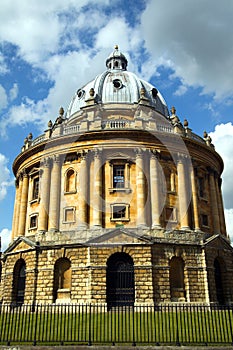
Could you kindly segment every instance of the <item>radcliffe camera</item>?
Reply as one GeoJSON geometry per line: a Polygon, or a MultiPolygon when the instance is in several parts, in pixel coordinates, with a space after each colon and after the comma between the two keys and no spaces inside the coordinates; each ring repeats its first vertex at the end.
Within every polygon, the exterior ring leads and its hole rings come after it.
{"type": "Polygon", "coordinates": [[[50,121],[44,133],[34,137],[30,133],[25,139],[20,153],[14,161],[13,169],[16,180],[16,192],[11,243],[4,253],[2,263],[1,297],[3,304],[12,303],[21,304],[40,303],[44,304],[101,303],[109,309],[119,306],[154,305],[169,303],[216,303],[223,304],[232,302],[232,283],[231,273],[233,265],[232,250],[226,232],[221,189],[221,177],[224,162],[216,151],[209,135],[205,132],[202,138],[191,130],[191,121],[182,121],[174,106],[170,111],[158,87],[153,86],[128,70],[128,61],[117,45],[107,58],[105,71],[83,86],[78,86],[66,111],[61,107],[54,122],[50,121]]]}

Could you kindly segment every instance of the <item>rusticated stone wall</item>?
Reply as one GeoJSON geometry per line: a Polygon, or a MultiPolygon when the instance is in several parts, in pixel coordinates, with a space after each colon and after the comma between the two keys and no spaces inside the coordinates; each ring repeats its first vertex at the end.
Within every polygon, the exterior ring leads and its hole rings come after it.
{"type": "Polygon", "coordinates": [[[233,283],[232,278],[233,265],[232,260],[232,251],[230,246],[217,240],[206,245],[200,244],[185,245],[165,242],[156,243],[119,245],[109,244],[103,245],[99,244],[87,246],[60,246],[54,247],[42,246],[38,249],[34,247],[28,247],[26,243],[22,242],[7,256],[3,260],[1,291],[1,298],[4,303],[10,303],[14,301],[14,269],[18,260],[23,259],[26,265],[26,274],[25,303],[54,303],[54,267],[57,260],[61,258],[68,258],[71,264],[71,277],[70,290],[66,290],[59,295],[66,295],[65,300],[59,299],[55,302],[90,303],[106,303],[106,274],[107,262],[112,253],[123,252],[129,255],[133,260],[134,265],[135,299],[135,304],[151,304],[168,303],[175,300],[171,300],[170,279],[170,262],[173,257],[179,257],[184,263],[184,278],[185,298],[175,301],[197,303],[208,303],[217,301],[214,268],[214,262],[216,258],[220,259],[221,264],[225,301],[230,302],[232,298],[233,283]]]}

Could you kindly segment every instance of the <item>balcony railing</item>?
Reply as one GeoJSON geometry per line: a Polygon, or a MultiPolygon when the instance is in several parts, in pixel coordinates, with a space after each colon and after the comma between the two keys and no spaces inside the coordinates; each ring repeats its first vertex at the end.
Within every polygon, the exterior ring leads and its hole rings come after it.
{"type": "Polygon", "coordinates": [[[79,132],[80,130],[80,125],[73,125],[65,127],[63,131],[63,135],[74,134],[79,132]]]}
{"type": "Polygon", "coordinates": [[[130,121],[122,120],[106,120],[108,121],[103,121],[102,124],[102,129],[122,129],[129,128],[131,127],[131,123],[130,121]]]}
{"type": "MultiPolygon", "coordinates": [[[[175,133],[174,129],[172,126],[165,124],[157,124],[153,126],[147,123],[142,124],[145,126],[138,127],[135,121],[124,120],[118,119],[120,120],[106,120],[102,121],[101,126],[101,130],[119,130],[128,129],[137,130],[144,129],[153,133],[175,133]]],[[[35,139],[30,143],[29,147],[34,146],[51,138],[55,138],[60,137],[66,135],[73,135],[87,132],[88,131],[95,130],[97,129],[92,129],[87,126],[85,128],[81,128],[81,125],[73,125],[69,126],[65,126],[60,133],[52,133],[50,137],[44,133],[35,139]]],[[[182,135],[186,137],[203,144],[206,144],[205,140],[199,136],[192,132],[182,135]]]]}

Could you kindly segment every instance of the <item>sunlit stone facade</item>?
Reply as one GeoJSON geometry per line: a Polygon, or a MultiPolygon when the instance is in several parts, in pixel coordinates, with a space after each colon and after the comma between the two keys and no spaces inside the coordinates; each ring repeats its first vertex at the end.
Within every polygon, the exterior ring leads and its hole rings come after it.
{"type": "Polygon", "coordinates": [[[232,250],[226,232],[221,189],[222,160],[212,145],[210,137],[205,133],[203,138],[193,133],[186,119],[182,124],[173,106],[170,114],[163,98],[157,89],[128,71],[126,58],[116,46],[113,52],[107,59],[105,71],[76,92],[65,114],[62,107],[54,124],[50,121],[44,134],[34,139],[31,134],[26,138],[21,152],[14,161],[13,168],[16,179],[16,190],[11,243],[2,256],[1,298],[3,303],[83,303],[90,302],[110,305],[154,304],[175,302],[202,303],[231,303],[233,284],[232,280],[233,262],[232,250]]]}

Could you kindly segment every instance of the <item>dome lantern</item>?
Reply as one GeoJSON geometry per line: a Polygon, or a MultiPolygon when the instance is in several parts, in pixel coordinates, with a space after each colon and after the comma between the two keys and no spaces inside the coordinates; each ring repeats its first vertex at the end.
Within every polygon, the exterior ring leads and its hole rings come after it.
{"type": "Polygon", "coordinates": [[[109,56],[106,61],[106,67],[111,70],[127,70],[127,66],[128,62],[125,56],[119,50],[118,45],[115,45],[114,50],[109,56]]]}

